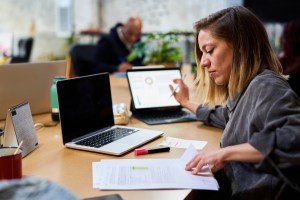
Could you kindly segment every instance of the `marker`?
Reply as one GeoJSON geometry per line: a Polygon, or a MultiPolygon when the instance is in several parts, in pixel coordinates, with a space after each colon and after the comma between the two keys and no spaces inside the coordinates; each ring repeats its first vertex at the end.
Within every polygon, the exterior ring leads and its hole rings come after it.
{"type": "Polygon", "coordinates": [[[166,152],[170,151],[170,147],[164,146],[160,146],[162,147],[148,148],[150,149],[143,148],[135,149],[134,152],[135,155],[140,155],[149,154],[162,152],[166,152]]]}

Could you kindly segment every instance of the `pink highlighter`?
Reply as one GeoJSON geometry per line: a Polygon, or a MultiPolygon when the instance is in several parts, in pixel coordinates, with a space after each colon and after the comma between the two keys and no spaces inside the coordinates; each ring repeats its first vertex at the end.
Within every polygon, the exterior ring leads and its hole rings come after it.
{"type": "Polygon", "coordinates": [[[153,153],[166,152],[170,151],[170,147],[164,146],[160,146],[162,147],[148,148],[150,149],[143,148],[135,149],[134,152],[135,155],[140,155],[149,154],[153,153]]]}

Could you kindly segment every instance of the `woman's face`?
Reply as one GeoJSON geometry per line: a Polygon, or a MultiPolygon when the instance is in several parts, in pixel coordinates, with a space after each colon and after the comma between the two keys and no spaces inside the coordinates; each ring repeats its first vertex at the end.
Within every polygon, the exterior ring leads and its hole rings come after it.
{"type": "Polygon", "coordinates": [[[219,39],[212,36],[210,31],[208,30],[200,30],[198,37],[199,47],[203,54],[200,63],[201,66],[207,68],[210,77],[214,79],[215,83],[218,85],[224,85],[228,83],[229,81],[232,64],[233,58],[233,52],[232,48],[229,47],[225,40],[219,39]]]}

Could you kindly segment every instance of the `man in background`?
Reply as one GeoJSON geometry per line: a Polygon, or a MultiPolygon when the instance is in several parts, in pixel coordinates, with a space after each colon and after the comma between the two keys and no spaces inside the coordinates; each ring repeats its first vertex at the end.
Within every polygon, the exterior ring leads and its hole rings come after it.
{"type": "Polygon", "coordinates": [[[142,20],[138,17],[130,17],[126,23],[124,24],[119,23],[111,29],[109,34],[102,37],[99,41],[97,45],[95,56],[95,65],[93,69],[93,73],[110,72],[108,73],[117,72],[124,72],[128,69],[131,69],[133,65],[142,65],[142,59],[137,59],[130,63],[126,62],[126,58],[129,54],[134,44],[140,40],[140,38],[142,27],[142,20]]]}

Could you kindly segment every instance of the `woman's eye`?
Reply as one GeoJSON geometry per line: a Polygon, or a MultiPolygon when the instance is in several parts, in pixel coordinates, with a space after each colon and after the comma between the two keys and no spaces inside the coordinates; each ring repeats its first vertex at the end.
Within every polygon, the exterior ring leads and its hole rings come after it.
{"type": "Polygon", "coordinates": [[[213,51],[213,49],[210,49],[206,50],[206,53],[211,54],[213,51]]]}

